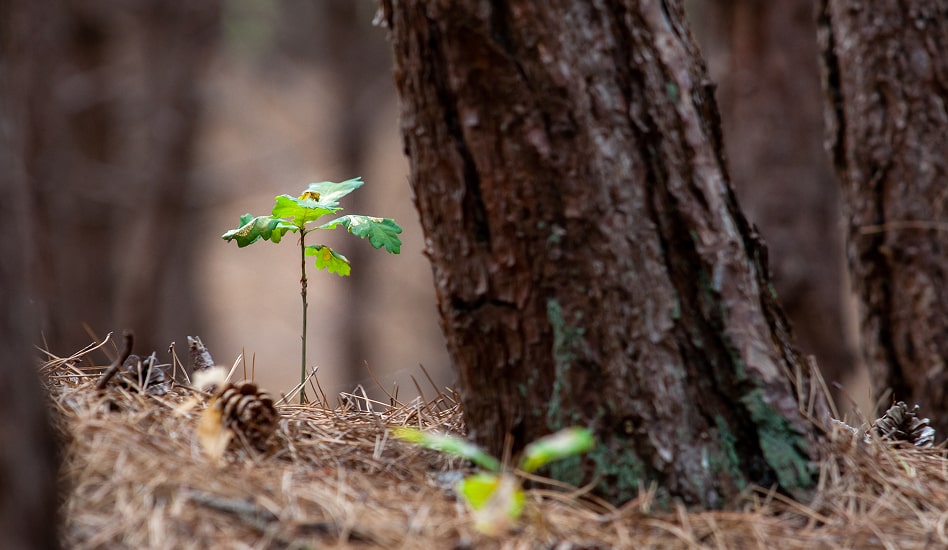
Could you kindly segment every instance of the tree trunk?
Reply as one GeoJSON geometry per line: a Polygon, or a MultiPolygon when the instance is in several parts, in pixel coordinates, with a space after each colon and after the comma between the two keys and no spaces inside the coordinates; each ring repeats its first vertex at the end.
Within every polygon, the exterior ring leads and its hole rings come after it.
{"type": "Polygon", "coordinates": [[[812,0],[786,0],[778,2],[718,0],[697,2],[695,19],[703,30],[702,46],[714,81],[719,84],[718,93],[726,151],[735,191],[748,220],[758,227],[769,248],[775,288],[802,350],[815,356],[826,381],[843,383],[854,373],[855,347],[847,312],[844,248],[839,193],[828,157],[822,147],[823,128],[818,46],[812,0]]]}
{"type": "Polygon", "coordinates": [[[869,10],[856,1],[822,0],[820,18],[828,144],[843,191],[848,230],[848,258],[854,286],[861,301],[861,326],[864,354],[877,392],[892,391],[892,398],[920,403],[940,434],[948,433],[948,375],[945,363],[948,353],[948,192],[948,166],[945,161],[948,139],[948,2],[922,0],[877,2],[869,10]]]}
{"type": "Polygon", "coordinates": [[[459,378],[468,429],[475,440],[499,454],[509,432],[518,448],[532,439],[568,425],[591,425],[600,443],[580,470],[568,462],[551,473],[574,483],[593,470],[601,477],[599,491],[617,503],[633,497],[640,487],[656,481],[662,493],[696,506],[725,506],[752,483],[796,492],[811,486],[814,427],[798,410],[799,392],[809,393],[808,369],[795,348],[768,278],[765,249],[737,207],[724,164],[713,88],[685,23],[680,2],[569,2],[435,0],[389,0],[382,3],[394,48],[406,151],[411,161],[411,179],[434,273],[443,330],[459,378]]]}
{"type": "Polygon", "coordinates": [[[36,302],[46,344],[56,350],[74,350],[89,343],[83,322],[99,333],[127,327],[136,331],[142,352],[166,348],[176,331],[193,326],[194,310],[190,288],[188,219],[195,205],[189,198],[193,144],[198,116],[199,97],[196,82],[216,37],[217,1],[207,0],[179,5],[158,0],[129,3],[71,1],[56,2],[11,2],[10,13],[22,13],[23,39],[10,54],[11,62],[21,68],[17,112],[24,115],[12,131],[22,135],[24,172],[31,194],[31,220],[35,237],[32,271],[40,299],[36,302]]]}
{"type": "Polygon", "coordinates": [[[28,145],[13,129],[21,123],[24,113],[17,108],[25,90],[15,84],[21,81],[23,67],[12,62],[11,56],[16,53],[16,47],[31,39],[21,22],[27,13],[7,13],[0,13],[0,112],[0,216],[3,221],[3,234],[0,240],[0,548],[58,549],[57,452],[55,437],[48,421],[47,398],[41,394],[37,374],[37,355],[34,346],[39,343],[39,331],[35,311],[29,304],[35,295],[31,278],[27,277],[29,259],[35,248],[30,226],[28,182],[22,161],[22,153],[28,145]]]}

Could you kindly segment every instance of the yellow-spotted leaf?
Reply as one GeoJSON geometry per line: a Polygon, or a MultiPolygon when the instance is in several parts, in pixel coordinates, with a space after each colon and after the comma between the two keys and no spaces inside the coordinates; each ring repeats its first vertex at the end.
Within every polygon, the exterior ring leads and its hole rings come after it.
{"type": "Polygon", "coordinates": [[[313,193],[322,204],[329,207],[334,207],[338,206],[340,199],[347,195],[364,184],[360,177],[356,177],[342,182],[334,182],[328,181],[309,183],[306,193],[313,193]]]}
{"type": "Polygon", "coordinates": [[[349,232],[362,238],[367,238],[372,246],[377,249],[383,247],[389,252],[397,255],[400,251],[401,242],[398,236],[403,230],[393,219],[361,215],[345,215],[320,226],[320,229],[332,229],[340,225],[344,226],[349,232]]]}
{"type": "Polygon", "coordinates": [[[308,256],[315,256],[315,264],[318,269],[325,269],[340,276],[350,276],[351,268],[349,261],[346,257],[327,246],[323,245],[311,245],[306,247],[305,254],[308,256]]]}
{"type": "Polygon", "coordinates": [[[319,197],[319,193],[305,193],[299,197],[295,197],[288,195],[280,195],[275,198],[275,204],[272,210],[272,217],[292,219],[294,224],[301,227],[326,215],[338,212],[342,209],[308,197],[319,197]]]}
{"type": "Polygon", "coordinates": [[[248,213],[240,217],[240,225],[235,229],[229,230],[222,235],[222,239],[228,241],[235,240],[240,248],[244,247],[262,238],[278,244],[285,232],[298,232],[300,227],[283,219],[270,216],[254,216],[248,213]]]}

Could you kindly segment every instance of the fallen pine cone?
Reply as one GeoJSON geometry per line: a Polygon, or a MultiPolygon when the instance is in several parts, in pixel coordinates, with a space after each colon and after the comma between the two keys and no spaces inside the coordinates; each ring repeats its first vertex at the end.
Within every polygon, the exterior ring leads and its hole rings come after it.
{"type": "Polygon", "coordinates": [[[275,430],[278,423],[278,414],[274,406],[272,397],[265,391],[258,388],[252,381],[241,381],[236,383],[226,385],[215,405],[221,410],[224,425],[234,431],[236,435],[245,439],[249,444],[261,450],[266,449],[268,440],[275,430]]]}
{"type": "Polygon", "coordinates": [[[930,425],[930,418],[919,418],[918,411],[920,407],[917,403],[911,410],[905,402],[899,401],[887,410],[883,416],[873,422],[872,429],[876,434],[883,438],[899,441],[907,441],[918,447],[926,448],[931,447],[934,441],[935,430],[930,425]]]}
{"type": "Polygon", "coordinates": [[[105,390],[112,380],[116,380],[118,385],[132,391],[144,391],[151,394],[164,395],[172,383],[172,376],[170,372],[171,364],[158,364],[154,353],[143,359],[137,355],[131,354],[134,341],[134,334],[129,330],[125,330],[123,334],[123,347],[120,353],[100,377],[95,387],[100,391],[105,390]]]}
{"type": "Polygon", "coordinates": [[[211,368],[215,366],[214,360],[205,346],[199,337],[188,336],[187,339],[189,346],[189,362],[193,373],[203,371],[211,368]]]}
{"type": "Polygon", "coordinates": [[[144,359],[132,353],[124,362],[117,376],[118,383],[127,389],[140,392],[143,387],[146,393],[157,395],[163,395],[167,392],[172,380],[170,370],[171,364],[158,364],[154,354],[144,359]]]}
{"type": "Polygon", "coordinates": [[[251,381],[241,381],[224,385],[222,391],[211,400],[201,419],[198,430],[199,439],[208,454],[217,461],[221,458],[231,438],[235,436],[248,446],[263,451],[269,447],[269,441],[278,424],[279,416],[271,396],[251,381]]]}

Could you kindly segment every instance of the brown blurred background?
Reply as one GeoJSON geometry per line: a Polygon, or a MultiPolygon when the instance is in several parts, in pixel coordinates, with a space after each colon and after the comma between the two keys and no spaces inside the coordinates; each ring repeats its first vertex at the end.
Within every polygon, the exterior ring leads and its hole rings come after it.
{"type": "MultiPolygon", "coordinates": [[[[422,380],[421,363],[444,385],[453,381],[437,321],[431,278],[407,180],[407,163],[402,154],[385,30],[371,26],[376,4],[370,0],[197,0],[182,3],[159,0],[11,0],[1,4],[3,177],[27,186],[30,194],[31,233],[24,245],[32,250],[33,297],[48,350],[66,355],[92,341],[83,324],[99,335],[131,327],[139,337],[136,352],[164,351],[173,340],[183,354],[187,335],[201,335],[218,362],[230,365],[241,352],[256,364],[255,378],[273,391],[287,391],[299,377],[299,259],[293,235],[279,245],[261,242],[243,250],[219,238],[243,213],[268,214],[276,194],[299,194],[308,182],[362,176],[367,184],[343,202],[348,212],[393,216],[404,228],[402,254],[388,255],[341,231],[326,240],[353,261],[352,277],[345,279],[310,268],[309,365],[319,365],[319,381],[330,398],[361,383],[378,398],[367,364],[387,389],[397,384],[406,400],[416,394],[411,376],[422,380]]],[[[805,349],[816,355],[830,380],[845,380],[855,369],[855,345],[845,280],[837,190],[823,152],[815,23],[810,0],[773,1],[688,1],[693,24],[717,83],[734,183],[745,211],[767,239],[779,291],[805,349]]]]}
{"type": "Polygon", "coordinates": [[[300,342],[299,255],[292,235],[278,245],[263,241],[243,250],[219,238],[243,213],[268,214],[276,194],[299,194],[309,182],[362,176],[367,184],[343,202],[348,212],[393,216],[404,228],[402,254],[391,256],[340,230],[325,239],[353,262],[352,276],[345,279],[309,268],[309,366],[319,365],[319,381],[330,397],[359,383],[374,388],[366,363],[389,390],[396,380],[407,398],[416,393],[409,376],[423,377],[417,365],[424,364],[445,385],[452,380],[436,319],[429,264],[422,254],[423,241],[412,205],[397,128],[397,112],[384,30],[373,27],[374,3],[367,1],[333,0],[266,2],[237,0],[178,3],[160,0],[35,2],[24,0],[3,5],[4,139],[11,153],[9,170],[28,184],[34,211],[32,234],[34,297],[47,347],[58,355],[67,355],[92,341],[83,324],[100,336],[129,327],[137,333],[136,352],[165,351],[172,340],[186,356],[186,335],[200,335],[219,363],[231,364],[242,351],[255,366],[255,377],[267,387],[284,392],[298,380],[300,342]]]}
{"type": "Polygon", "coordinates": [[[417,394],[410,377],[423,378],[419,364],[438,374],[440,385],[453,380],[437,323],[430,269],[422,253],[423,239],[411,199],[397,125],[397,108],[384,29],[373,27],[374,3],[367,1],[293,1],[275,3],[239,1],[223,3],[221,43],[204,87],[208,107],[195,170],[197,185],[216,206],[206,212],[206,229],[197,233],[210,236],[199,249],[198,285],[205,310],[208,342],[219,361],[231,361],[242,348],[256,356],[257,378],[273,388],[290,388],[299,376],[300,309],[298,251],[293,245],[262,243],[240,250],[217,239],[220,228],[232,228],[241,213],[268,214],[275,194],[299,194],[308,182],[362,176],[367,184],[342,202],[347,212],[392,216],[404,227],[402,254],[389,255],[342,231],[330,232],[325,239],[351,260],[354,269],[348,279],[309,269],[309,366],[319,365],[319,382],[330,398],[361,383],[376,397],[380,395],[366,365],[389,391],[397,384],[402,397],[417,394]]]}

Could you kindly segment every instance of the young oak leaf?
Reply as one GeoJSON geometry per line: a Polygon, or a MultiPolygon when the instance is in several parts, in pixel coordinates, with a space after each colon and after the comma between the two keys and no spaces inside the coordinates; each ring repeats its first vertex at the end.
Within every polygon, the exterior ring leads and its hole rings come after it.
{"type": "Polygon", "coordinates": [[[433,450],[449,453],[468,460],[484,469],[498,473],[501,469],[501,463],[495,458],[487,453],[476,445],[456,436],[431,432],[427,432],[408,427],[401,427],[394,430],[393,435],[397,438],[433,450]]]}
{"type": "Polygon", "coordinates": [[[591,430],[579,427],[570,427],[532,442],[524,449],[520,463],[519,469],[525,472],[531,473],[550,462],[584,453],[592,448],[596,442],[591,430]]]}
{"type": "MultiPolygon", "coordinates": [[[[336,213],[342,209],[335,206],[331,206],[320,200],[313,200],[312,196],[307,191],[300,197],[293,197],[289,195],[280,195],[275,198],[275,204],[272,210],[272,216],[280,218],[292,218],[294,225],[301,227],[308,223],[316,220],[325,215],[336,213]]],[[[318,192],[313,194],[318,196],[318,192]]]]}
{"type": "Polygon", "coordinates": [[[392,218],[383,218],[361,215],[345,215],[320,226],[320,229],[332,229],[342,224],[351,233],[362,238],[368,238],[372,246],[377,249],[384,247],[388,252],[396,254],[400,253],[401,242],[398,236],[403,230],[392,218]]]}
{"type": "Polygon", "coordinates": [[[248,213],[241,216],[238,228],[227,231],[221,237],[227,241],[235,240],[240,248],[250,245],[261,238],[278,243],[286,232],[297,232],[299,227],[278,217],[268,216],[254,216],[248,213]]]}
{"type": "Polygon", "coordinates": [[[523,513],[525,498],[521,476],[533,471],[552,461],[586,452],[594,446],[594,438],[591,430],[577,427],[568,428],[535,441],[526,447],[519,462],[520,468],[515,471],[506,468],[497,460],[475,445],[459,437],[431,432],[425,432],[408,426],[395,429],[393,435],[399,439],[425,447],[465,458],[489,471],[466,477],[457,484],[458,495],[470,506],[475,529],[492,537],[508,532],[523,513]]]}
{"type": "Polygon", "coordinates": [[[458,492],[471,508],[475,527],[478,531],[489,536],[498,536],[504,534],[512,527],[522,514],[526,498],[519,479],[509,473],[499,474],[482,472],[468,477],[458,482],[457,487],[458,492]]]}
{"type": "Polygon", "coordinates": [[[364,184],[360,177],[356,177],[342,182],[334,182],[328,181],[309,183],[307,193],[314,193],[318,195],[321,204],[328,207],[338,207],[339,200],[364,184]]]}
{"type": "Polygon", "coordinates": [[[344,256],[327,246],[323,245],[310,245],[306,247],[305,254],[308,256],[316,256],[315,266],[319,269],[325,269],[340,276],[349,276],[351,271],[351,266],[349,260],[344,256]]]}

